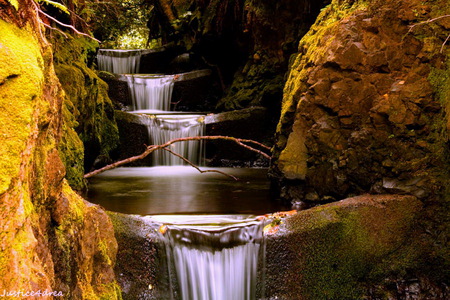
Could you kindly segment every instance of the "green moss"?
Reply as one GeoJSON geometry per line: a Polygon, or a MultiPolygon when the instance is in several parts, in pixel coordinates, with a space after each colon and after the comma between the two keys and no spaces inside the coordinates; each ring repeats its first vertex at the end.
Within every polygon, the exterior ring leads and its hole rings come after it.
{"type": "Polygon", "coordinates": [[[73,105],[69,100],[65,99],[62,110],[63,110],[63,121],[62,128],[63,132],[58,149],[62,155],[61,158],[66,168],[66,178],[72,187],[77,190],[84,190],[86,187],[86,182],[83,177],[84,175],[84,145],[74,129],[78,126],[78,123],[70,112],[69,107],[73,105]]]}
{"type": "Polygon", "coordinates": [[[25,149],[27,141],[31,133],[31,124],[33,113],[33,104],[36,98],[42,97],[41,89],[43,81],[43,74],[40,50],[36,41],[30,33],[30,29],[27,27],[20,29],[12,25],[0,20],[0,124],[0,143],[1,141],[0,154],[0,194],[6,191],[10,184],[12,179],[18,176],[20,166],[22,161],[21,154],[25,149]]]}
{"type": "Polygon", "coordinates": [[[300,212],[296,215],[286,220],[289,231],[294,233],[289,242],[289,246],[297,255],[298,260],[294,269],[299,271],[296,279],[292,279],[298,284],[305,299],[361,299],[364,292],[364,283],[386,278],[394,271],[399,271],[391,268],[378,268],[390,264],[397,267],[395,260],[402,251],[402,246],[410,235],[410,231],[421,208],[421,203],[413,197],[391,196],[362,196],[300,212]]]}
{"type": "Polygon", "coordinates": [[[90,54],[94,53],[96,44],[84,38],[73,38],[69,40],[56,40],[54,45],[55,49],[55,71],[67,95],[64,105],[64,132],[60,148],[63,160],[67,169],[67,177],[73,188],[82,189],[86,186],[82,177],[83,173],[92,167],[92,163],[98,155],[109,157],[109,153],[117,147],[119,141],[118,130],[114,115],[113,105],[107,94],[107,84],[99,78],[95,72],[86,65],[90,54]],[[85,160],[83,161],[83,149],[78,137],[80,138],[84,145],[85,160]]]}
{"type": "Polygon", "coordinates": [[[114,299],[121,300],[122,298],[121,289],[120,287],[116,282],[105,285],[102,286],[101,289],[103,292],[99,295],[98,299],[101,300],[107,300],[114,299]]]}
{"type": "Polygon", "coordinates": [[[227,111],[241,109],[252,106],[273,106],[276,104],[267,102],[278,102],[282,91],[284,82],[283,75],[285,71],[276,60],[277,59],[265,56],[264,55],[259,63],[249,62],[242,72],[237,73],[226,97],[222,98],[217,104],[216,108],[221,111],[227,111]]]}
{"type": "Polygon", "coordinates": [[[17,11],[19,8],[19,4],[18,0],[7,0],[17,11]]]}
{"type": "Polygon", "coordinates": [[[102,240],[102,241],[99,242],[98,247],[98,248],[100,252],[101,257],[104,262],[109,265],[112,265],[112,261],[110,257],[109,256],[109,251],[110,253],[108,246],[106,242],[102,240]]]}

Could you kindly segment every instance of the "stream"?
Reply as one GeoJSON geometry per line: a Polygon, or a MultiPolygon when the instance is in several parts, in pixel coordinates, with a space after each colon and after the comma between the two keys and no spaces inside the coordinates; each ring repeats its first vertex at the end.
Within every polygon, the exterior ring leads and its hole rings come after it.
{"type": "MultiPolygon", "coordinates": [[[[152,167],[124,167],[107,171],[90,179],[87,198],[92,202],[99,204],[109,211],[142,216],[154,228],[158,228],[158,240],[164,245],[165,255],[161,254],[166,269],[163,281],[168,281],[169,291],[162,289],[157,293],[171,299],[196,300],[248,300],[264,297],[264,286],[257,289],[258,281],[263,281],[265,267],[265,244],[263,230],[266,219],[256,216],[286,209],[278,203],[271,201],[266,168],[201,168],[211,172],[201,173],[179,158],[161,150],[152,154],[152,167]],[[211,170],[235,176],[237,180],[211,170]]],[[[138,74],[121,74],[120,78],[128,83],[133,105],[128,112],[140,116],[147,127],[149,136],[148,144],[161,144],[176,138],[204,135],[204,114],[174,112],[170,110],[173,81],[184,75],[138,74]]],[[[97,57],[100,67],[109,72],[138,72],[141,51],[108,50],[102,49],[97,57]]],[[[204,144],[198,141],[173,144],[170,150],[201,166],[204,161],[204,144]]],[[[154,236],[154,231],[147,234],[154,236]]]]}

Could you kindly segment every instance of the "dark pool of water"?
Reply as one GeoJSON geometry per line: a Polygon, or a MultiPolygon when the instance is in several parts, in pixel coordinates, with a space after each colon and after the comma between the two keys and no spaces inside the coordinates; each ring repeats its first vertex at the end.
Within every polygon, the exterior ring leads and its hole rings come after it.
{"type": "Polygon", "coordinates": [[[269,190],[269,182],[267,178],[267,169],[216,168],[214,169],[239,177],[239,182],[223,175],[215,173],[200,173],[190,166],[171,166],[169,167],[140,167],[120,168],[108,171],[89,179],[89,190],[87,196],[89,201],[99,204],[108,210],[122,213],[146,215],[152,214],[233,214],[237,213],[246,214],[261,214],[289,209],[270,199],[269,190]]]}

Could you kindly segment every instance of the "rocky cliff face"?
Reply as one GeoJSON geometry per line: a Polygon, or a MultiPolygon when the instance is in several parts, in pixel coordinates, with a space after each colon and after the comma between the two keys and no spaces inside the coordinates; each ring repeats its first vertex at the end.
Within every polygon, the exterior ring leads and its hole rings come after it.
{"type": "Polygon", "coordinates": [[[111,223],[103,210],[86,202],[72,191],[64,178],[65,170],[58,149],[62,132],[62,103],[65,95],[53,69],[51,46],[44,37],[34,9],[35,3],[29,0],[0,2],[0,23],[0,117],[2,125],[0,129],[0,142],[2,146],[0,152],[0,284],[2,291],[15,293],[22,299],[34,299],[29,293],[36,292],[47,293],[42,299],[51,299],[50,292],[61,295],[66,299],[116,299],[121,297],[115,281],[113,269],[117,247],[111,223]]]}
{"type": "Polygon", "coordinates": [[[448,3],[439,1],[334,1],[321,14],[316,23],[300,43],[299,52],[293,61],[284,93],[281,118],[278,126],[273,173],[283,184],[282,195],[289,199],[305,199],[309,201],[328,201],[368,192],[409,193],[421,198],[428,198],[442,192],[442,187],[447,178],[440,176],[446,174],[447,128],[446,108],[448,101],[448,65],[446,61],[449,48],[445,46],[440,50],[450,28],[449,18],[418,26],[409,31],[410,26],[424,20],[449,13],[448,3]]]}
{"type": "Polygon", "coordinates": [[[292,63],[285,88],[280,121],[278,125],[271,172],[281,198],[293,202],[300,201],[315,205],[363,194],[406,194],[415,196],[424,203],[417,225],[405,244],[408,249],[397,249],[393,259],[389,268],[384,268],[377,284],[367,289],[367,299],[391,298],[392,293],[401,295],[402,283],[415,282],[426,290],[439,285],[445,288],[431,296],[417,296],[445,300],[449,265],[449,250],[447,241],[449,220],[448,207],[449,166],[448,155],[449,125],[448,111],[450,100],[450,72],[449,61],[450,47],[444,43],[450,32],[450,17],[439,18],[450,13],[449,1],[380,1],[336,0],[321,12],[316,22],[300,42],[299,51],[292,63]],[[387,292],[394,283],[396,292],[387,292]],[[438,19],[428,23],[419,23],[433,18],[438,19]]]}

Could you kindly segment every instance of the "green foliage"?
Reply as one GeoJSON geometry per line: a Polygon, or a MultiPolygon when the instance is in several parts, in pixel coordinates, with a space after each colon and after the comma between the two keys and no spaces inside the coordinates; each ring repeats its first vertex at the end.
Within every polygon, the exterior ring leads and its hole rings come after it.
{"type": "MultiPolygon", "coordinates": [[[[48,0],[38,0],[38,2],[42,2],[51,6],[53,6],[59,9],[63,12],[69,15],[70,15],[70,13],[66,6],[60,3],[54,1],[48,0]]],[[[18,0],[14,0],[16,1],[18,0]]]]}
{"type": "Polygon", "coordinates": [[[106,2],[97,2],[89,1],[80,13],[80,16],[84,18],[87,23],[91,25],[94,36],[102,41],[102,47],[107,48],[119,48],[123,49],[140,48],[145,48],[147,43],[148,29],[146,25],[148,20],[148,16],[152,7],[147,1],[133,0],[113,0],[106,2]]]}

